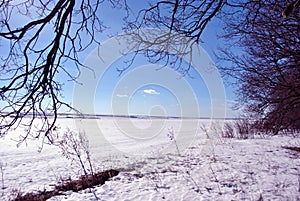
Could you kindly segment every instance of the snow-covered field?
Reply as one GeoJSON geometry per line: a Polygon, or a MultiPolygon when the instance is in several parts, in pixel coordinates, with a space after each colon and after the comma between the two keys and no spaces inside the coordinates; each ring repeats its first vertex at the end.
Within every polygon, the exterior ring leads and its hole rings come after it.
{"type": "MultiPolygon", "coordinates": [[[[282,146],[300,146],[300,138],[294,138],[290,136],[278,136],[268,137],[260,136],[247,140],[215,138],[212,144],[207,138],[203,128],[208,128],[211,123],[210,120],[172,119],[142,119],[108,118],[83,120],[75,123],[73,119],[60,119],[58,132],[63,132],[66,127],[76,130],[84,130],[89,140],[94,164],[97,171],[114,168],[121,172],[103,185],[88,190],[84,190],[77,193],[69,192],[65,195],[53,197],[48,200],[162,200],[266,200],[300,200],[300,153],[282,148],[282,146]],[[175,141],[170,141],[170,134],[173,130],[175,141]],[[176,148],[176,143],[179,148],[179,154],[176,148]]],[[[45,145],[39,154],[38,150],[39,142],[29,141],[17,148],[14,140],[23,130],[17,130],[0,140],[0,162],[3,168],[0,175],[1,185],[0,200],[10,200],[16,192],[29,192],[41,190],[51,190],[60,181],[69,177],[75,179],[82,174],[76,162],[72,162],[63,157],[59,149],[54,146],[45,145]]]]}

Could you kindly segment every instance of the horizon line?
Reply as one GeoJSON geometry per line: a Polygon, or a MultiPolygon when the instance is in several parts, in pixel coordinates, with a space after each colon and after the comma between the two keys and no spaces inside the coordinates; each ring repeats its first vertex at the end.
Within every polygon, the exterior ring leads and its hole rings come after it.
{"type": "MultiPolygon", "coordinates": [[[[242,118],[236,117],[224,117],[226,118],[219,117],[215,117],[215,118],[207,116],[194,117],[190,116],[166,116],[152,115],[132,114],[126,114],[128,115],[122,114],[94,114],[84,113],[86,114],[80,113],[57,113],[57,117],[60,118],[73,118],[92,119],[98,119],[102,117],[112,117],[127,118],[146,119],[194,119],[215,119],[234,120],[238,120],[242,118]]],[[[27,117],[33,114],[31,113],[24,114],[22,113],[18,115],[21,117],[27,117]]],[[[46,116],[51,117],[56,116],[53,114],[46,114],[46,116]]],[[[7,114],[10,112],[1,112],[7,114]]],[[[13,114],[9,115],[12,117],[15,115],[13,114]]],[[[38,118],[38,117],[39,116],[35,117],[38,118]]]]}

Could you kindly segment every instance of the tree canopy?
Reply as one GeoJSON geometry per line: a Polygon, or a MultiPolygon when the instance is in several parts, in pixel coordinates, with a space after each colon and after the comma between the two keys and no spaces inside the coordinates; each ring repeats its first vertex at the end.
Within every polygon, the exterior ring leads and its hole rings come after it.
{"type": "Polygon", "coordinates": [[[223,59],[227,61],[221,65],[224,73],[235,79],[233,84],[237,86],[237,92],[239,100],[246,109],[246,114],[253,115],[255,119],[259,121],[262,126],[271,130],[275,135],[280,130],[286,128],[299,128],[300,122],[300,28],[299,1],[293,1],[288,3],[285,1],[265,0],[267,1],[255,1],[242,5],[234,10],[232,15],[225,14],[224,17],[226,24],[224,37],[227,42],[227,49],[223,48],[223,59]],[[236,51],[237,48],[242,51],[236,51]]]}
{"type": "MultiPolygon", "coordinates": [[[[0,96],[2,104],[0,110],[0,135],[4,136],[8,131],[17,127],[22,124],[27,128],[26,134],[22,137],[21,141],[32,135],[36,138],[45,137],[51,142],[51,132],[54,130],[60,107],[64,107],[77,111],[71,105],[62,100],[62,93],[63,84],[57,78],[57,73],[64,73],[75,82],[79,72],[80,67],[84,67],[82,60],[82,55],[91,48],[100,44],[99,35],[107,28],[102,20],[100,9],[106,2],[114,8],[125,11],[123,22],[123,30],[129,32],[134,29],[146,28],[150,27],[167,30],[189,37],[197,43],[201,42],[202,33],[213,18],[220,16],[225,19],[225,37],[232,47],[233,42],[244,48],[245,55],[234,55],[224,50],[226,60],[232,64],[223,68],[230,76],[237,78],[242,100],[246,103],[251,110],[263,115],[263,119],[271,119],[273,112],[282,114],[281,121],[293,121],[285,118],[299,106],[299,1],[281,1],[269,0],[265,1],[213,0],[190,0],[150,1],[145,8],[136,11],[133,1],[121,0],[60,0],[56,1],[48,0],[22,0],[18,1],[2,0],[0,4],[0,43],[1,47],[0,80],[0,96]],[[42,120],[43,124],[39,128],[39,132],[32,134],[31,130],[36,119],[42,120]],[[71,72],[70,67],[79,71],[75,74],[71,72]]],[[[163,51],[151,52],[144,52],[153,62],[163,59],[169,62],[167,54],[163,51]]],[[[163,47],[168,43],[174,43],[175,39],[166,38],[163,47]]],[[[184,73],[189,70],[183,69],[184,73]]]]}

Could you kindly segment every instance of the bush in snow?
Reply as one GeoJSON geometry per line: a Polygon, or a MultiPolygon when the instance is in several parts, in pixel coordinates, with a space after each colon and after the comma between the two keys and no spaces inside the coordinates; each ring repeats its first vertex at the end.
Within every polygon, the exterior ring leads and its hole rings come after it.
{"type": "Polygon", "coordinates": [[[244,139],[253,138],[254,136],[252,128],[252,124],[251,124],[250,120],[244,119],[240,119],[234,122],[234,126],[236,130],[236,134],[238,139],[244,139]]]}
{"type": "Polygon", "coordinates": [[[86,175],[90,174],[92,175],[94,174],[93,169],[92,161],[91,160],[91,156],[89,148],[89,143],[85,133],[81,132],[74,132],[68,129],[64,134],[62,137],[62,139],[58,142],[58,146],[62,152],[62,155],[68,159],[72,160],[72,162],[76,161],[81,168],[85,176],[86,175]]]}
{"type": "Polygon", "coordinates": [[[222,135],[222,137],[227,138],[233,138],[235,137],[234,130],[235,132],[234,125],[231,123],[233,122],[226,122],[224,125],[222,135]]]}

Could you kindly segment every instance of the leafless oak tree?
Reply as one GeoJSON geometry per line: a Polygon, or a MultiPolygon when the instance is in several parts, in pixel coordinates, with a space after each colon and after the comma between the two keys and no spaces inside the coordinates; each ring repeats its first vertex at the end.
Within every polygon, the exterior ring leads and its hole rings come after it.
{"type": "Polygon", "coordinates": [[[57,1],[45,0],[9,1],[2,1],[0,5],[1,12],[0,17],[0,40],[3,52],[1,55],[0,74],[1,83],[0,90],[1,104],[0,135],[4,135],[11,129],[24,125],[27,130],[20,140],[26,139],[29,135],[35,133],[33,137],[38,138],[42,132],[51,142],[51,135],[48,134],[55,128],[55,124],[57,117],[59,108],[63,106],[74,109],[69,104],[61,101],[61,95],[62,85],[57,78],[57,75],[60,71],[66,73],[70,79],[75,80],[77,76],[71,73],[71,68],[78,68],[83,65],[79,54],[84,51],[93,43],[98,43],[95,36],[95,32],[101,32],[104,27],[98,16],[97,10],[101,3],[100,0],[90,1],[61,0],[57,1]],[[42,120],[42,125],[40,125],[37,132],[31,132],[36,119],[42,120]]]}
{"type": "Polygon", "coordinates": [[[226,61],[221,65],[224,73],[235,79],[233,85],[237,86],[239,100],[243,105],[247,107],[246,111],[255,116],[265,128],[271,129],[274,134],[278,133],[281,129],[290,128],[299,128],[300,122],[300,28],[300,13],[297,5],[298,1],[283,1],[267,0],[265,1],[252,1],[246,4],[236,4],[234,10],[230,11],[232,15],[227,12],[223,15],[226,23],[225,33],[223,37],[227,42],[227,47],[222,49],[223,54],[222,59],[226,61]],[[286,14],[285,18],[281,16],[282,11],[286,9],[288,5],[295,5],[293,12],[286,14]]]}
{"type": "MultiPolygon", "coordinates": [[[[106,28],[101,20],[99,9],[105,2],[104,0],[60,0],[56,1],[48,0],[22,0],[18,1],[2,0],[0,4],[0,43],[1,47],[0,80],[0,96],[1,100],[0,113],[0,135],[4,136],[8,131],[22,125],[26,130],[20,141],[26,140],[30,136],[34,138],[42,137],[50,142],[53,140],[51,134],[55,126],[60,108],[68,108],[73,110],[72,105],[63,101],[62,96],[63,83],[59,80],[58,75],[64,73],[75,82],[79,72],[79,68],[84,66],[82,62],[84,53],[99,44],[97,37],[106,28]],[[42,122],[37,128],[37,132],[32,132],[36,121],[42,122]],[[76,68],[78,72],[73,73],[76,68]]],[[[147,8],[134,12],[134,2],[128,2],[124,0],[106,0],[112,7],[124,10],[126,14],[124,21],[124,30],[128,32],[132,30],[148,27],[169,30],[192,38],[198,43],[201,39],[201,34],[211,19],[217,14],[224,4],[224,0],[206,0],[202,1],[190,0],[150,1],[147,8]]],[[[143,52],[153,61],[170,57],[162,51],[151,52],[143,52]]],[[[162,45],[171,42],[167,37],[162,45]]],[[[172,43],[177,40],[173,38],[172,43]]]]}
{"type": "MultiPolygon", "coordinates": [[[[143,54],[151,63],[160,63],[164,66],[168,65],[184,76],[189,75],[191,65],[183,65],[182,57],[191,54],[191,50],[190,48],[194,43],[198,44],[202,42],[201,37],[203,32],[210,21],[227,5],[227,1],[221,0],[173,0],[169,1],[150,1],[149,6],[136,12],[137,14],[133,16],[128,16],[125,21],[126,25],[124,29],[127,34],[131,34],[135,44],[147,47],[138,51],[129,62],[134,60],[137,54],[143,54]],[[152,35],[143,31],[132,34],[131,31],[132,30],[143,30],[148,28],[163,30],[166,31],[160,35],[153,34],[152,38],[142,37],[145,35],[152,35]],[[170,53],[170,49],[174,50],[171,45],[182,47],[177,51],[170,53]]],[[[131,65],[127,65],[122,69],[118,69],[121,73],[131,65]]]]}

